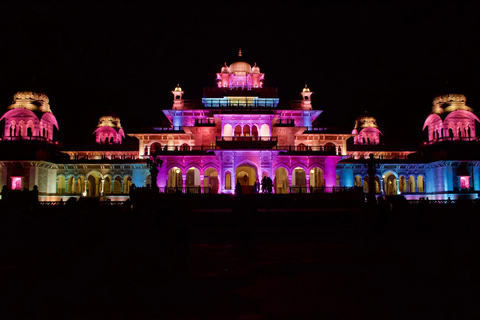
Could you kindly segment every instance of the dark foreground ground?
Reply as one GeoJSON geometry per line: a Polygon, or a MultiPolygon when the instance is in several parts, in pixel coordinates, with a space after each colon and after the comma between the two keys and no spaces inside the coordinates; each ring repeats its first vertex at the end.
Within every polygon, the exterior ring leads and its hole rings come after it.
{"type": "Polygon", "coordinates": [[[0,216],[0,319],[480,319],[480,310],[478,301],[480,266],[479,206],[471,203],[448,205],[403,205],[391,211],[380,208],[371,209],[361,206],[318,203],[290,209],[280,203],[275,209],[256,204],[254,198],[232,200],[228,206],[199,209],[191,198],[179,197],[159,205],[140,205],[133,208],[99,206],[95,204],[72,204],[56,207],[2,206],[0,216]]]}

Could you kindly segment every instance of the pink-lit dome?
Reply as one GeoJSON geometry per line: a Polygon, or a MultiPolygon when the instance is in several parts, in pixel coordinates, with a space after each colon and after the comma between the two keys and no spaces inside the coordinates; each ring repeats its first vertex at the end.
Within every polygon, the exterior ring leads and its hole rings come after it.
{"type": "Polygon", "coordinates": [[[32,91],[20,91],[15,94],[13,103],[8,107],[8,111],[0,118],[0,121],[5,119],[5,123],[3,140],[40,140],[53,141],[53,132],[55,127],[58,131],[58,123],[50,108],[48,96],[45,94],[32,91]]]}
{"type": "Polygon", "coordinates": [[[115,116],[111,115],[107,115],[101,117],[97,126],[97,130],[93,133],[96,134],[96,142],[102,144],[121,144],[124,137],[125,139],[125,134],[121,126],[119,118],[115,116]]]}
{"type": "Polygon", "coordinates": [[[260,73],[260,69],[256,64],[255,62],[255,65],[252,67],[251,72],[254,73],[260,73]]]}

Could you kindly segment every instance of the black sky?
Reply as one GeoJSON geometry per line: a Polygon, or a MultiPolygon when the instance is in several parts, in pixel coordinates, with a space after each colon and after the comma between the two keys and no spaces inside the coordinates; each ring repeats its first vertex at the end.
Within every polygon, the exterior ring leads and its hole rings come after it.
{"type": "Polygon", "coordinates": [[[479,77],[480,37],[479,6],[475,2],[458,4],[451,2],[419,3],[415,1],[400,1],[387,4],[352,1],[325,1],[314,4],[279,1],[261,2],[235,2],[217,1],[194,4],[177,0],[166,4],[161,1],[77,1],[70,3],[63,1],[3,1],[0,7],[0,107],[6,109],[16,91],[32,88],[32,76],[36,76],[35,86],[49,95],[52,109],[60,124],[59,139],[66,140],[91,135],[101,114],[112,108],[119,115],[126,132],[137,132],[142,125],[161,125],[161,109],[170,108],[172,99],[170,92],[178,81],[184,90],[186,99],[201,99],[203,86],[214,86],[215,75],[224,63],[233,63],[241,46],[246,61],[257,64],[266,75],[266,85],[278,87],[280,99],[300,99],[299,93],[306,83],[314,91],[313,102],[315,107],[324,111],[321,124],[329,126],[344,126],[347,132],[353,128],[356,116],[367,110],[375,116],[386,140],[422,141],[422,123],[430,111],[433,96],[443,90],[447,81],[449,90],[466,94],[468,105],[480,111],[479,77]]]}

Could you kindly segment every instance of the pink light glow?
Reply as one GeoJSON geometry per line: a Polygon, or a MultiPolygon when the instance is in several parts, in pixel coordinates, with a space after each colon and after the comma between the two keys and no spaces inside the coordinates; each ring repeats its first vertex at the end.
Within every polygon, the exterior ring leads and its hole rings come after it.
{"type": "Polygon", "coordinates": [[[11,182],[12,182],[11,186],[11,190],[21,190],[22,186],[22,177],[11,177],[11,182]]]}
{"type": "Polygon", "coordinates": [[[469,189],[470,187],[470,176],[460,176],[460,185],[461,189],[469,189]]]}

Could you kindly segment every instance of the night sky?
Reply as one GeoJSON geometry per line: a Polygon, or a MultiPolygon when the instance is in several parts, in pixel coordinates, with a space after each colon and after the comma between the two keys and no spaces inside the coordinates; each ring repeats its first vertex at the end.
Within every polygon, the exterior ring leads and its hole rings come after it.
{"type": "Polygon", "coordinates": [[[438,1],[434,3],[420,4],[415,1],[401,1],[384,4],[373,2],[347,1],[301,2],[295,4],[283,1],[257,2],[230,2],[224,1],[202,2],[195,5],[179,1],[164,2],[109,1],[76,1],[66,5],[63,1],[46,1],[28,2],[3,0],[0,6],[0,107],[6,110],[16,91],[34,88],[49,94],[51,107],[60,124],[59,139],[63,141],[81,138],[91,139],[99,117],[110,109],[120,116],[125,132],[139,132],[142,126],[162,124],[162,109],[172,108],[172,90],[178,82],[184,90],[186,99],[201,99],[203,86],[215,86],[215,75],[226,61],[228,65],[236,60],[238,49],[242,48],[244,60],[252,64],[256,63],[266,75],[265,86],[278,87],[280,98],[288,100],[300,99],[299,93],[306,83],[315,92],[312,99],[315,108],[322,110],[320,125],[340,127],[348,134],[353,127],[355,118],[366,109],[375,116],[386,141],[395,142],[407,141],[415,145],[423,139],[422,124],[431,109],[433,97],[444,90],[467,94],[467,104],[480,114],[480,42],[479,5],[438,1]]]}

